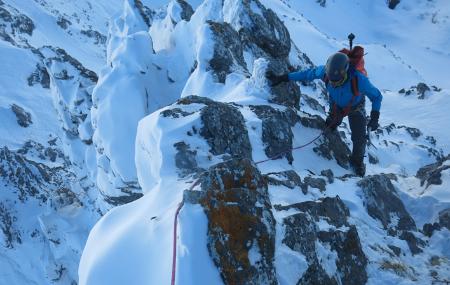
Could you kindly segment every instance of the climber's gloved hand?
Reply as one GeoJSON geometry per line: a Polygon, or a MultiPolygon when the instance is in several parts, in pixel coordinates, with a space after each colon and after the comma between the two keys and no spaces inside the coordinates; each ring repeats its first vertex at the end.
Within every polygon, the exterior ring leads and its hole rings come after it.
{"type": "Polygon", "coordinates": [[[329,113],[327,118],[325,122],[326,128],[327,129],[331,131],[335,131],[337,128],[342,122],[342,118],[339,118],[339,116],[337,116],[331,113],[329,113]]]}
{"type": "Polygon", "coordinates": [[[369,131],[374,131],[378,129],[379,125],[378,121],[379,119],[380,112],[378,111],[371,111],[370,118],[370,120],[367,126],[369,131]]]}
{"type": "Polygon", "coordinates": [[[289,81],[288,74],[277,75],[272,72],[270,70],[266,72],[266,77],[269,81],[270,86],[273,87],[274,87],[278,85],[283,82],[287,82],[289,81]]]}

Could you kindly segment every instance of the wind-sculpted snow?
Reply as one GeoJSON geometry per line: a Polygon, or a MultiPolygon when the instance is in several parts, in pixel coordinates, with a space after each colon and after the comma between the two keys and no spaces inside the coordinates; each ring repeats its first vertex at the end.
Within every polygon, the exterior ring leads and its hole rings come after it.
{"type": "Polygon", "coordinates": [[[449,280],[450,198],[448,191],[450,176],[448,157],[450,137],[445,132],[448,116],[447,52],[448,10],[442,0],[413,2],[402,1],[391,11],[384,2],[362,1],[357,5],[339,1],[219,0],[174,0],[24,1],[0,0],[0,86],[0,159],[0,266],[1,284],[169,284],[172,265],[173,222],[177,205],[185,199],[178,217],[176,279],[178,284],[412,284],[428,284],[449,280]],[[327,132],[309,146],[290,151],[321,135],[329,102],[322,82],[288,82],[270,88],[264,74],[269,70],[277,74],[324,64],[327,56],[345,46],[347,33],[342,27],[351,27],[368,52],[365,57],[370,79],[384,93],[379,130],[371,134],[366,160],[368,177],[360,180],[348,168],[351,143],[347,119],[335,132],[327,132]],[[412,26],[419,28],[415,38],[403,31],[412,26]]]}
{"type": "MultiPolygon", "coordinates": [[[[85,248],[79,270],[81,284],[163,283],[170,282],[173,220],[178,203],[185,199],[178,221],[176,280],[184,284],[298,284],[324,283],[331,284],[373,284],[395,280],[400,284],[429,281],[431,272],[438,278],[447,278],[448,263],[430,264],[431,257],[445,258],[443,242],[449,233],[444,226],[437,225],[427,237],[419,229],[426,223],[440,222],[437,216],[425,217],[418,212],[425,202],[421,200],[411,210],[407,187],[420,187],[420,181],[413,176],[420,167],[443,157],[437,141],[427,134],[426,130],[383,121],[379,131],[371,134],[367,161],[369,175],[384,171],[393,174],[369,176],[362,181],[347,170],[351,144],[347,120],[334,132],[327,132],[310,146],[294,151],[289,148],[304,144],[320,134],[323,128],[327,101],[322,83],[297,84],[291,82],[269,87],[264,76],[268,69],[280,74],[296,68],[301,69],[313,66],[311,60],[291,41],[290,33],[276,13],[255,0],[243,1],[206,0],[202,1],[170,1],[164,5],[152,4],[150,14],[145,5],[125,0],[124,11],[111,28],[108,46],[108,65],[102,73],[93,95],[93,119],[100,177],[98,184],[105,194],[117,197],[124,188],[122,183],[137,181],[141,189],[134,188],[132,193],[144,193],[143,197],[127,205],[113,209],[94,227],[85,248]]],[[[429,205],[436,206],[436,215],[447,208],[440,200],[430,200],[429,205]]]]}

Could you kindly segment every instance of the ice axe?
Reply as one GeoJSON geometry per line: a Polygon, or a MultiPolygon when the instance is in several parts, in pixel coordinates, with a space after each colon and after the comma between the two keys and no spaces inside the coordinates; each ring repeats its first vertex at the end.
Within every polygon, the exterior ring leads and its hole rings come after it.
{"type": "Polygon", "coordinates": [[[351,32],[348,36],[350,50],[352,50],[353,42],[354,38],[355,40],[355,35],[352,33],[351,32]]]}
{"type": "Polygon", "coordinates": [[[371,130],[369,126],[367,126],[367,148],[369,148],[371,146],[376,149],[378,148],[371,142],[371,130]]]}

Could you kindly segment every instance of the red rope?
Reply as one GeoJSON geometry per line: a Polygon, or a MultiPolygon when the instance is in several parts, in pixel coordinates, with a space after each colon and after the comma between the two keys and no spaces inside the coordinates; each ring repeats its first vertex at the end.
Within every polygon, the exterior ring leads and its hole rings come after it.
{"type": "MultiPolygon", "coordinates": [[[[179,204],[175,214],[174,220],[173,241],[173,247],[172,266],[171,285],[175,285],[176,270],[177,244],[177,224],[179,213],[184,204],[184,198],[180,204],[179,204]]],[[[256,164],[260,164],[268,161],[277,159],[277,158],[286,153],[290,151],[300,149],[305,147],[311,144],[320,138],[324,133],[324,131],[322,131],[319,135],[310,141],[305,144],[296,147],[290,148],[271,157],[267,159],[256,162],[254,163],[256,164]]],[[[197,178],[189,189],[190,191],[200,182],[200,178],[197,178]]]]}

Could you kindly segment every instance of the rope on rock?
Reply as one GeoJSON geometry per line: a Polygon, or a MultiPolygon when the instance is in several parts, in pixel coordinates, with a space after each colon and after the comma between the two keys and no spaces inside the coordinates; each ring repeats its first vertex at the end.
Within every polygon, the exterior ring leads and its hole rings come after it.
{"type": "MultiPolygon", "coordinates": [[[[179,213],[184,204],[184,198],[179,204],[175,214],[174,220],[173,239],[173,245],[172,266],[171,285],[175,285],[176,278],[176,274],[177,242],[177,231],[178,219],[179,213]]],[[[277,159],[284,154],[290,151],[301,149],[313,143],[317,140],[324,135],[325,131],[324,129],[320,134],[310,141],[302,145],[295,147],[290,148],[283,151],[273,156],[263,160],[255,162],[255,164],[259,164],[273,160],[277,159]]],[[[189,189],[191,192],[195,186],[199,184],[201,178],[197,178],[189,189]]]]}

